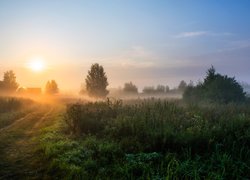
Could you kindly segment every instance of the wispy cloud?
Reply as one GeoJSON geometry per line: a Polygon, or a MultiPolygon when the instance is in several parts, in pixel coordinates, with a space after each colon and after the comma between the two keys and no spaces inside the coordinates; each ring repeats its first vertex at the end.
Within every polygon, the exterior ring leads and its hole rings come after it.
{"type": "Polygon", "coordinates": [[[156,55],[150,50],[149,50],[142,46],[133,46],[132,48],[120,56],[120,62],[119,62],[122,66],[133,67],[142,67],[140,68],[147,67],[151,67],[155,65],[154,61],[156,57],[156,55]]]}
{"type": "Polygon", "coordinates": [[[204,36],[208,34],[208,32],[206,31],[195,31],[191,32],[183,32],[175,36],[177,38],[186,38],[191,37],[204,36]]]}
{"type": "Polygon", "coordinates": [[[233,34],[228,32],[218,33],[213,32],[209,31],[191,31],[189,32],[183,32],[178,34],[173,37],[178,38],[190,38],[195,37],[210,36],[226,36],[233,35],[233,34]]]}
{"type": "Polygon", "coordinates": [[[158,56],[150,49],[147,48],[143,46],[137,45],[138,46],[133,46],[127,49],[122,51],[117,54],[112,56],[99,58],[95,58],[98,62],[109,66],[129,67],[138,68],[145,68],[152,67],[156,66],[155,60],[156,62],[158,60],[158,56]]]}

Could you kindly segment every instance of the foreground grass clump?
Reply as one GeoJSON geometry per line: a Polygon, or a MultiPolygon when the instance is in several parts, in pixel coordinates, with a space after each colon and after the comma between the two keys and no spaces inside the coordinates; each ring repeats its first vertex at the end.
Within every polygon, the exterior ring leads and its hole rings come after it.
{"type": "Polygon", "coordinates": [[[52,160],[51,167],[49,172],[64,177],[67,175],[67,179],[106,178],[143,179],[147,178],[154,179],[175,179],[179,178],[198,179],[239,179],[250,178],[250,109],[248,104],[240,105],[229,104],[227,105],[202,105],[198,106],[181,104],[183,102],[172,102],[151,99],[126,102],[114,101],[72,104],[67,107],[65,119],[60,121],[61,126],[45,132],[41,140],[42,148],[47,158],[52,160]]]}

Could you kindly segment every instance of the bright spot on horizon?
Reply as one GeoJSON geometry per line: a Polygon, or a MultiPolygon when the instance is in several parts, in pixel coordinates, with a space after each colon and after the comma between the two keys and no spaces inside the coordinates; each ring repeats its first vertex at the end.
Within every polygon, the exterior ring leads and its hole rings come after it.
{"type": "Polygon", "coordinates": [[[43,59],[41,58],[32,58],[29,62],[27,66],[28,68],[35,72],[40,72],[44,70],[45,68],[45,64],[43,59]]]}

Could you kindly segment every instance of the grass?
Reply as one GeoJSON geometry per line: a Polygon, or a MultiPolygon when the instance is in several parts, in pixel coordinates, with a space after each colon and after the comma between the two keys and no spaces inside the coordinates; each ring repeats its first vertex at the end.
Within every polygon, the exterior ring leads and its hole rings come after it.
{"type": "Polygon", "coordinates": [[[9,97],[0,97],[0,129],[5,127],[11,124],[16,120],[22,117],[31,112],[35,109],[36,105],[32,100],[19,98],[9,97]]]}
{"type": "Polygon", "coordinates": [[[79,103],[68,105],[64,119],[60,117],[53,126],[44,129],[40,138],[40,149],[44,156],[50,163],[47,174],[60,178],[71,179],[246,179],[250,178],[250,109],[248,104],[236,105],[238,104],[218,105],[213,104],[193,105],[188,105],[178,101],[170,102],[163,100],[150,99],[152,100],[143,100],[120,102],[122,101],[114,101],[87,103],[79,103]]]}
{"type": "Polygon", "coordinates": [[[33,102],[32,100],[19,98],[11,97],[0,97],[0,113],[10,112],[18,110],[25,106],[32,104],[33,102]]]}

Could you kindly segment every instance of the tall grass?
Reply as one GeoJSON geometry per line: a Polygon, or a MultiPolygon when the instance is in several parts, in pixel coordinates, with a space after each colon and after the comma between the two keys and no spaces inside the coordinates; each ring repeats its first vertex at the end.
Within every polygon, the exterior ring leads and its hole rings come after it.
{"type": "Polygon", "coordinates": [[[32,100],[19,98],[11,97],[0,97],[0,128],[2,128],[6,126],[11,124],[12,122],[28,113],[32,111],[32,109],[35,104],[32,100]]]}
{"type": "Polygon", "coordinates": [[[15,111],[25,106],[28,106],[34,103],[32,100],[28,99],[21,98],[9,97],[1,97],[0,95],[0,113],[15,111]]]}
{"type": "Polygon", "coordinates": [[[141,100],[129,102],[114,101],[72,104],[68,106],[64,119],[67,125],[64,132],[58,131],[55,135],[55,130],[51,131],[50,138],[42,141],[44,153],[51,159],[53,159],[53,166],[50,170],[54,173],[59,171],[67,174],[69,179],[80,178],[99,178],[104,179],[108,178],[139,179],[242,179],[250,178],[250,110],[249,105],[237,105],[233,104],[223,105],[208,104],[198,105],[187,105],[179,101],[170,102],[163,100],[150,99],[152,100],[141,100]]]}

